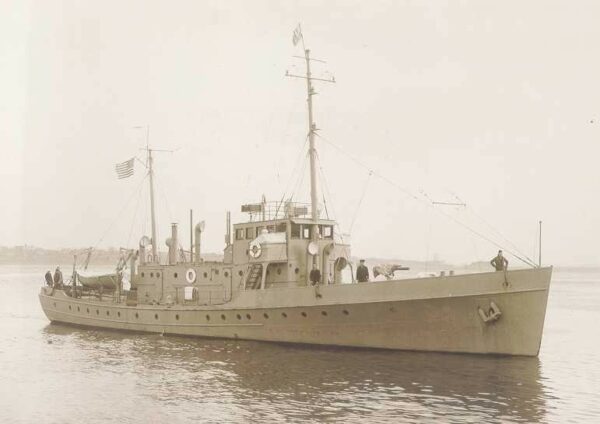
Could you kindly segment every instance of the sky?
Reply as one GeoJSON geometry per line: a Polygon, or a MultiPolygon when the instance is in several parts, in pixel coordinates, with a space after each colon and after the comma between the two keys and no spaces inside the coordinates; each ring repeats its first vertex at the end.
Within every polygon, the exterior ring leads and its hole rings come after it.
{"type": "Polygon", "coordinates": [[[299,22],[311,56],[327,62],[313,62],[313,75],[328,78],[335,76],[336,84],[315,82],[314,104],[319,162],[319,194],[344,233],[350,233],[354,255],[419,260],[441,259],[464,263],[490,259],[500,246],[518,256],[538,261],[538,221],[542,221],[542,263],[564,265],[600,264],[599,136],[600,130],[600,4],[596,1],[499,2],[495,1],[57,1],[0,1],[0,139],[3,160],[0,169],[0,246],[29,245],[51,248],[135,247],[140,237],[150,232],[147,182],[142,165],[137,162],[134,177],[117,181],[113,165],[135,156],[143,159],[147,125],[151,147],[174,151],[156,154],[157,214],[162,251],[172,222],[179,222],[182,238],[187,241],[190,208],[196,221],[205,220],[204,251],[219,252],[224,248],[225,211],[232,211],[234,223],[245,219],[240,204],[293,196],[296,201],[309,200],[305,145],[307,122],[305,81],[284,76],[286,72],[303,73],[302,47],[292,44],[292,32],[299,22]],[[430,202],[465,202],[466,206],[434,205],[430,202]]]}

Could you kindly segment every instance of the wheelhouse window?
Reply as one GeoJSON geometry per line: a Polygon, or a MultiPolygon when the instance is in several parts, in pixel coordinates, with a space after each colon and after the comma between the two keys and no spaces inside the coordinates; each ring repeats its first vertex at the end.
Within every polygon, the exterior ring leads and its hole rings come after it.
{"type": "Polygon", "coordinates": [[[262,232],[262,230],[266,227],[260,226],[258,227],[256,227],[256,236],[258,237],[262,232]]]}
{"type": "Polygon", "coordinates": [[[300,224],[292,223],[291,230],[291,237],[294,238],[300,238],[301,234],[301,226],[300,224]]]}
{"type": "Polygon", "coordinates": [[[324,225],[320,226],[320,232],[322,237],[326,239],[333,239],[333,226],[327,225],[324,225]]]}
{"type": "Polygon", "coordinates": [[[276,232],[287,232],[287,226],[285,222],[281,223],[278,223],[276,227],[276,232]]]}
{"type": "Polygon", "coordinates": [[[245,230],[245,238],[250,240],[255,238],[254,229],[254,227],[247,227],[245,230]]]}
{"type": "Polygon", "coordinates": [[[237,228],[235,232],[235,239],[238,240],[243,240],[244,238],[244,229],[242,228],[237,228]]]}
{"type": "Polygon", "coordinates": [[[311,225],[307,224],[303,225],[302,226],[302,238],[305,239],[311,239],[311,225]]]}

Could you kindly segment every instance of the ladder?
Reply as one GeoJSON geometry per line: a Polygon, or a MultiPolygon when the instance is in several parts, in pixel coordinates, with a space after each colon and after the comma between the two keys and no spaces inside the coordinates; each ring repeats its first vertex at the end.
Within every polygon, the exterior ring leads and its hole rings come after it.
{"type": "Polygon", "coordinates": [[[262,264],[252,264],[249,268],[248,276],[246,280],[246,288],[256,289],[260,288],[262,276],[262,264]]]}

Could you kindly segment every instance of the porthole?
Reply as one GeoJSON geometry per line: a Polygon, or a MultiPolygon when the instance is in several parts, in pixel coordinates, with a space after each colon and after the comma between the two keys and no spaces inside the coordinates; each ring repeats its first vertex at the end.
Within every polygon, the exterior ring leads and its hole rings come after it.
{"type": "Polygon", "coordinates": [[[207,272],[204,272],[203,275],[204,278],[207,278],[208,275],[207,272]]]}
{"type": "Polygon", "coordinates": [[[108,317],[110,314],[110,313],[107,309],[106,314],[108,317]]]}
{"type": "Polygon", "coordinates": [[[229,274],[226,270],[224,273],[225,278],[226,277],[230,276],[229,275],[229,274]]]}
{"type": "Polygon", "coordinates": [[[327,316],[328,315],[326,311],[322,311],[321,313],[323,316],[327,316]]]}
{"type": "Polygon", "coordinates": [[[299,268],[295,268],[294,272],[296,273],[294,274],[298,274],[299,272],[299,268]]]}
{"type": "Polygon", "coordinates": [[[154,277],[154,273],[152,272],[151,271],[150,277],[154,277]]]}
{"type": "Polygon", "coordinates": [[[77,310],[79,312],[80,312],[80,308],[78,305],[77,310]]]}
{"type": "Polygon", "coordinates": [[[307,317],[307,316],[306,312],[302,312],[301,314],[303,317],[307,317]]]}
{"type": "Polygon", "coordinates": [[[175,316],[176,320],[179,320],[179,316],[177,313],[175,316]]]}
{"type": "Polygon", "coordinates": [[[121,315],[120,310],[118,313],[117,311],[117,316],[120,317],[121,317],[121,315]]]}
{"type": "Polygon", "coordinates": [[[280,275],[281,275],[282,271],[281,268],[278,268],[277,270],[277,274],[280,275]]]}
{"type": "Polygon", "coordinates": [[[266,313],[263,314],[263,315],[265,319],[269,319],[269,315],[266,313]]]}
{"type": "Polygon", "coordinates": [[[250,314],[246,314],[246,318],[249,320],[251,320],[251,315],[250,314]]]}
{"type": "Polygon", "coordinates": [[[240,314],[237,314],[236,316],[238,320],[242,320],[240,319],[242,318],[240,314]]]}
{"type": "Polygon", "coordinates": [[[345,315],[349,315],[349,311],[347,310],[343,310],[343,314],[345,315]]]}
{"type": "Polygon", "coordinates": [[[178,278],[178,274],[176,271],[174,274],[174,278],[178,278]]]}
{"type": "Polygon", "coordinates": [[[226,316],[223,314],[222,313],[221,318],[222,320],[226,320],[226,316]]]}
{"type": "Polygon", "coordinates": [[[283,318],[287,318],[287,314],[285,312],[281,312],[283,313],[281,314],[283,318]]]}
{"type": "Polygon", "coordinates": [[[96,310],[97,315],[99,315],[99,310],[96,310]]]}
{"type": "Polygon", "coordinates": [[[158,314],[154,314],[156,315],[154,316],[157,321],[158,319],[158,314]]]}
{"type": "Polygon", "coordinates": [[[240,277],[243,276],[243,272],[244,271],[240,270],[239,269],[238,274],[240,277]]]}
{"type": "Polygon", "coordinates": [[[159,276],[160,278],[160,274],[158,271],[156,275],[158,279],[159,276]]]}
{"type": "Polygon", "coordinates": [[[209,321],[210,321],[210,315],[207,314],[206,316],[206,320],[209,321]]]}
{"type": "Polygon", "coordinates": [[[87,312],[89,315],[90,311],[89,308],[87,308],[87,312]]]}
{"type": "Polygon", "coordinates": [[[144,277],[145,275],[145,274],[143,271],[141,274],[141,277],[144,277]]]}
{"type": "Polygon", "coordinates": [[[72,308],[71,305],[68,306],[69,310],[73,309],[72,308]]]}
{"type": "Polygon", "coordinates": [[[136,311],[135,316],[136,319],[139,318],[139,315],[136,311]]]}

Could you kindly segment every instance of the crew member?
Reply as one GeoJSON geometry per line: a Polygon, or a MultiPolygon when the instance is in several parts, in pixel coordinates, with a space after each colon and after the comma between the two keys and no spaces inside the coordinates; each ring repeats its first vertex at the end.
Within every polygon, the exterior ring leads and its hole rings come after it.
{"type": "Polygon", "coordinates": [[[53,279],[52,274],[50,270],[48,270],[45,275],[46,284],[50,287],[54,286],[53,285],[53,279]]]}
{"type": "Polygon", "coordinates": [[[365,260],[361,258],[360,263],[361,264],[357,267],[356,276],[358,282],[368,282],[369,280],[369,272],[368,268],[365,264],[365,260]]]}
{"type": "Polygon", "coordinates": [[[503,271],[507,269],[508,264],[508,260],[504,257],[503,258],[503,254],[502,250],[499,250],[497,256],[493,258],[490,262],[490,264],[494,267],[496,271],[503,271]]]}
{"type": "Polygon", "coordinates": [[[321,279],[321,273],[316,264],[313,264],[313,267],[310,273],[309,278],[312,285],[315,285],[320,283],[321,279]]]}
{"type": "Polygon", "coordinates": [[[62,287],[63,281],[63,276],[59,266],[57,266],[54,275],[54,285],[57,289],[58,288],[62,287]]]}

